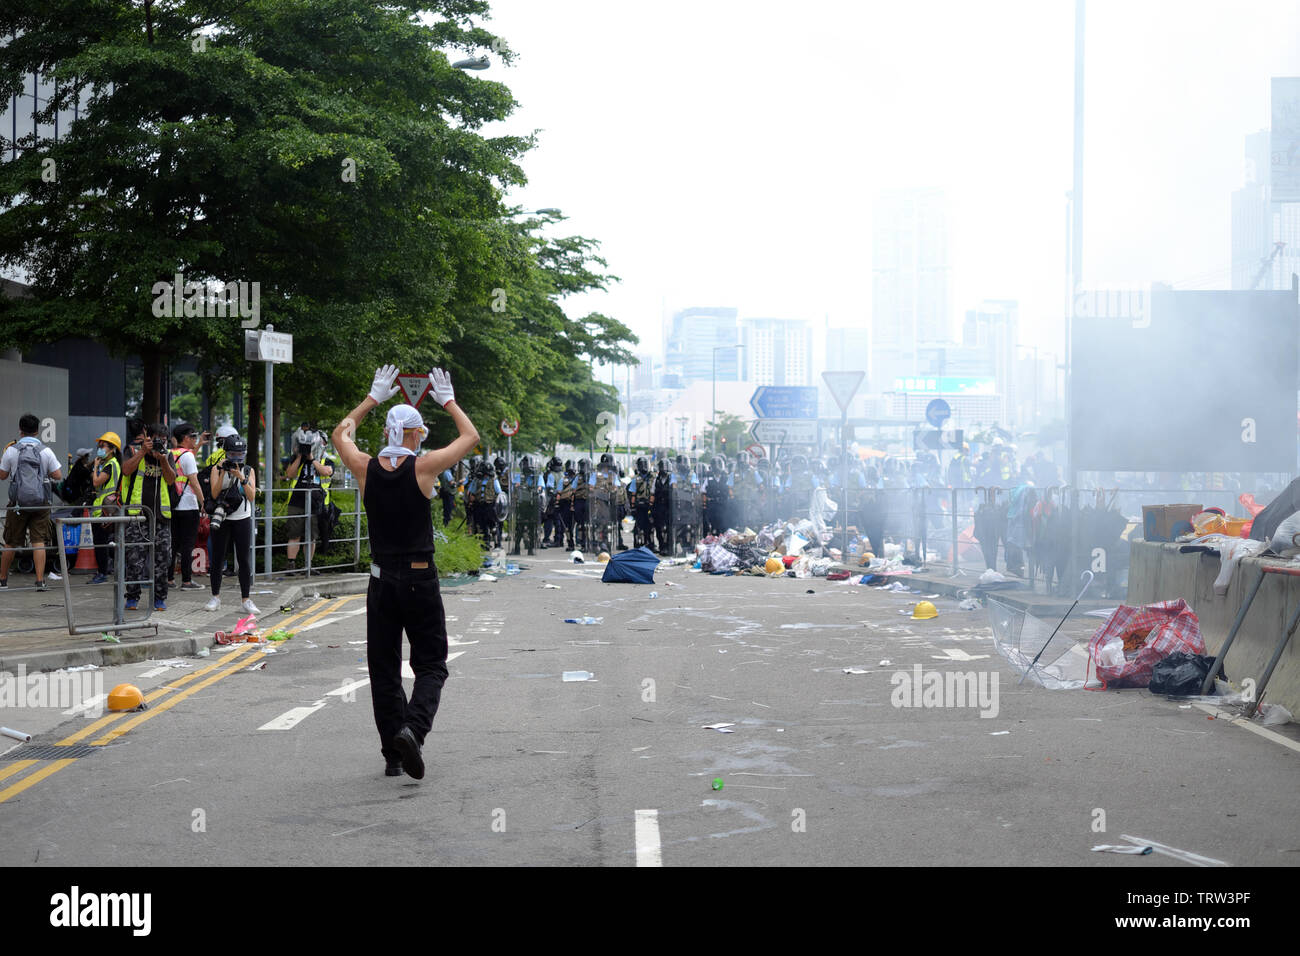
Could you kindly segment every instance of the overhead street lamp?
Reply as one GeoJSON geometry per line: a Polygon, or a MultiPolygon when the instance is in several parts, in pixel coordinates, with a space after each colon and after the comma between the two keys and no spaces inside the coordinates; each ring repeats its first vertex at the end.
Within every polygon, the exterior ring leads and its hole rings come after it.
{"type": "Polygon", "coordinates": [[[477,58],[462,59],[453,63],[452,66],[458,69],[479,71],[488,69],[490,66],[490,61],[487,55],[483,55],[477,58]]]}
{"type": "Polygon", "coordinates": [[[733,344],[729,345],[714,346],[712,358],[713,373],[711,427],[711,452],[716,454],[717,446],[717,420],[716,393],[717,376],[716,361],[717,352],[726,349],[743,349],[743,344],[733,344]]]}

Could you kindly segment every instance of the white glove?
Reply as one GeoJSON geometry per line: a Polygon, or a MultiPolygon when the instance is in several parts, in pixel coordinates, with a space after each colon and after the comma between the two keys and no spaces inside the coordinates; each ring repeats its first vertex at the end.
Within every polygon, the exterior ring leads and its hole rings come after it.
{"type": "Polygon", "coordinates": [[[430,372],[429,378],[433,396],[440,406],[444,407],[455,398],[450,374],[442,369],[435,369],[430,372]]]}
{"type": "Polygon", "coordinates": [[[318,462],[322,460],[324,449],[324,442],[318,439],[313,444],[311,448],[311,455],[313,460],[318,462]]]}
{"type": "Polygon", "coordinates": [[[395,365],[385,365],[377,370],[369,394],[377,403],[382,404],[397,394],[400,389],[396,382],[398,371],[395,365]]]}

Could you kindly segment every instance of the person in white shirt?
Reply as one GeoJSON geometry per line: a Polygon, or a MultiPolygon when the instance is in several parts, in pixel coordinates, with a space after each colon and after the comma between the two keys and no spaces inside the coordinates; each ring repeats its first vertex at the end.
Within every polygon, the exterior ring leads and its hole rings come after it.
{"type": "MultiPolygon", "coordinates": [[[[195,450],[200,443],[200,437],[193,425],[181,424],[172,429],[176,444],[176,457],[177,487],[180,497],[173,511],[173,541],[174,551],[180,562],[182,579],[181,590],[201,590],[200,586],[192,581],[193,552],[206,497],[199,480],[195,450]]],[[[174,579],[174,565],[169,571],[169,582],[174,579]]]]}
{"type": "Polygon", "coordinates": [[[45,590],[46,543],[52,540],[50,509],[52,503],[51,480],[61,480],[62,474],[57,456],[36,437],[40,427],[40,421],[34,414],[23,414],[19,421],[20,438],[8,447],[0,458],[0,480],[13,479],[10,488],[10,503],[5,518],[3,555],[0,559],[0,588],[7,588],[9,572],[16,551],[24,546],[25,537],[30,536],[33,553],[37,590],[45,590]],[[18,496],[20,485],[25,489],[37,487],[40,499],[20,500],[18,496]],[[37,465],[24,465],[24,475],[17,474],[22,460],[31,458],[33,454],[23,446],[35,446],[34,453],[39,458],[37,465]]]}

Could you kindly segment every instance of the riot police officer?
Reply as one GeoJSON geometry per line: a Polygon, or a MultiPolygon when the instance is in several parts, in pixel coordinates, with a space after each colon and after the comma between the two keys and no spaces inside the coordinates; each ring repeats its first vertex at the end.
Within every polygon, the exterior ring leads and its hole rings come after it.
{"type": "Polygon", "coordinates": [[[559,494],[562,489],[562,473],[563,465],[558,457],[552,456],[547,465],[544,485],[546,494],[546,499],[543,517],[543,533],[541,545],[543,549],[562,544],[563,529],[560,523],[559,506],[559,494]]]}
{"type": "Polygon", "coordinates": [[[571,535],[574,549],[587,552],[590,544],[590,521],[589,506],[592,488],[595,482],[595,477],[591,471],[590,459],[584,458],[578,461],[578,470],[571,482],[573,505],[573,528],[571,535]]]}
{"type": "Polygon", "coordinates": [[[521,541],[526,541],[528,554],[533,556],[536,545],[538,528],[545,492],[543,481],[534,471],[531,455],[524,455],[520,462],[520,472],[514,476],[510,503],[511,511],[511,534],[513,541],[512,554],[520,554],[521,541]]]}
{"type": "Polygon", "coordinates": [[[611,453],[602,453],[590,486],[589,499],[589,517],[595,541],[594,551],[611,551],[614,539],[614,527],[618,519],[618,501],[621,484],[611,453]]]}
{"type": "Polygon", "coordinates": [[[730,505],[732,478],[728,473],[725,456],[714,456],[704,487],[703,506],[703,532],[706,536],[720,534],[727,530],[728,514],[730,505]]]}
{"type": "Polygon", "coordinates": [[[652,540],[651,504],[654,493],[654,480],[651,475],[648,460],[643,456],[637,458],[634,473],[627,486],[627,498],[634,517],[633,547],[652,547],[652,540]]]}
{"type": "Polygon", "coordinates": [[[674,473],[671,477],[671,516],[675,549],[679,554],[693,551],[697,539],[700,521],[699,506],[699,480],[685,455],[678,455],[674,473]]]}
{"type": "Polygon", "coordinates": [[[481,535],[488,550],[500,543],[500,529],[496,506],[497,497],[502,494],[502,489],[491,465],[486,460],[479,460],[477,476],[474,482],[474,504],[477,533],[481,535]]]}
{"type": "Polygon", "coordinates": [[[657,463],[650,505],[651,519],[658,542],[657,552],[662,555],[669,555],[672,550],[670,527],[671,476],[667,457],[661,457],[657,463]]]}

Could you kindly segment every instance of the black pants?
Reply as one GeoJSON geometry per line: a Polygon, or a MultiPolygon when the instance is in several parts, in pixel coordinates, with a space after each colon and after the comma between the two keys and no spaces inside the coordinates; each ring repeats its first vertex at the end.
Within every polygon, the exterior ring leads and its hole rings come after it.
{"type": "Polygon", "coordinates": [[[450,522],[453,511],[455,499],[454,494],[445,494],[440,496],[442,502],[443,512],[443,526],[446,527],[450,522]]]}
{"type": "Polygon", "coordinates": [[[408,567],[390,566],[378,569],[378,578],[373,568],[367,595],[367,651],[373,710],[383,755],[387,760],[400,757],[392,741],[405,725],[422,745],[438,709],[442,688],[447,678],[448,637],[436,568],[415,569],[408,567]],[[416,678],[409,701],[403,689],[401,671],[403,630],[411,644],[410,663],[416,678]]]}
{"type": "MultiPolygon", "coordinates": [[[[182,583],[190,583],[192,577],[193,551],[197,537],[199,521],[201,512],[196,510],[178,510],[173,512],[173,554],[180,559],[182,583]]],[[[169,572],[169,579],[173,576],[169,572]]]]}
{"type": "MultiPolygon", "coordinates": [[[[107,576],[113,573],[115,564],[113,559],[114,551],[115,526],[111,524],[97,524],[92,524],[92,535],[95,547],[95,554],[98,574],[107,576]]],[[[110,513],[105,508],[105,514],[110,513]]]]}
{"type": "Polygon", "coordinates": [[[251,592],[251,565],[252,517],[238,520],[225,520],[219,530],[214,529],[209,532],[213,542],[212,562],[210,566],[211,593],[214,597],[219,595],[229,545],[233,545],[238,571],[241,598],[247,599],[251,592]]]}

